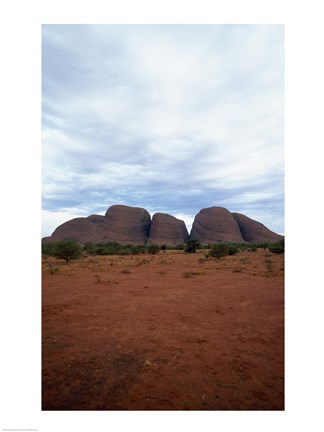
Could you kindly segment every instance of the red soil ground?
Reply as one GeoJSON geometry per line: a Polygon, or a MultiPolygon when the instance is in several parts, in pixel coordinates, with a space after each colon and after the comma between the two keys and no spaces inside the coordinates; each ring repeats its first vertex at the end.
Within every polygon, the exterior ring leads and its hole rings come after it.
{"type": "Polygon", "coordinates": [[[188,255],[181,252],[161,252],[157,255],[90,257],[66,264],[49,257],[43,261],[42,394],[42,410],[284,410],[284,257],[259,248],[256,252],[244,252],[218,260],[206,259],[203,252],[188,255]]]}

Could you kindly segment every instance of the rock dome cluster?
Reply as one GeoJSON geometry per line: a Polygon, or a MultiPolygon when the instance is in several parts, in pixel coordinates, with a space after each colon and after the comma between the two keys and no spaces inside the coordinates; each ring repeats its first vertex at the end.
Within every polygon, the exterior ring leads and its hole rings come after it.
{"type": "Polygon", "coordinates": [[[51,236],[43,238],[44,243],[54,242],[62,240],[72,240],[84,244],[88,242],[99,243],[111,241],[115,241],[123,245],[130,244],[138,245],[145,244],[172,245],[184,243],[190,239],[198,240],[202,244],[206,244],[222,242],[277,242],[283,237],[273,232],[262,224],[242,214],[233,213],[222,207],[215,206],[202,209],[195,217],[190,234],[188,232],[184,221],[165,213],[156,213],[151,217],[148,211],[143,208],[133,207],[122,205],[114,205],[109,208],[104,216],[98,215],[92,215],[73,219],[66,222],[56,228],[51,236]]]}

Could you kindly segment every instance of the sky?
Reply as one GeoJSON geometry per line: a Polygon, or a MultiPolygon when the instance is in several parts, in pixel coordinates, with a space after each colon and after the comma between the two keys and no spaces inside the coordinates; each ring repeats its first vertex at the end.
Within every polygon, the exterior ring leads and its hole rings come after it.
{"type": "Polygon", "coordinates": [[[189,230],[196,214],[204,207],[221,206],[259,221],[275,232],[284,234],[284,25],[122,25],[42,25],[42,236],[49,236],[58,225],[72,218],[105,213],[110,205],[119,204],[146,208],[150,213],[165,212],[184,220],[189,230]]]}

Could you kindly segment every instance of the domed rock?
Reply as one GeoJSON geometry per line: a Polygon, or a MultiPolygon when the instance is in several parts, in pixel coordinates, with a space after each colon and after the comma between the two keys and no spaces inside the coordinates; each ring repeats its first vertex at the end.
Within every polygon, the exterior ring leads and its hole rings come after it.
{"type": "Polygon", "coordinates": [[[46,243],[61,241],[62,240],[70,240],[78,242],[82,244],[89,242],[97,243],[103,241],[103,235],[100,224],[98,223],[99,219],[102,223],[105,220],[104,216],[93,215],[86,218],[82,217],[72,219],[62,224],[56,228],[50,237],[45,237],[47,238],[42,241],[46,243]]]}
{"type": "Polygon", "coordinates": [[[227,209],[220,207],[203,208],[196,216],[193,223],[190,238],[198,241],[203,244],[207,244],[221,242],[245,242],[241,234],[238,224],[232,215],[227,209]]]}
{"type": "Polygon", "coordinates": [[[270,230],[261,223],[254,220],[242,214],[238,213],[231,213],[238,224],[240,229],[243,239],[248,242],[252,242],[259,243],[264,242],[273,243],[277,242],[284,237],[278,234],[277,234],[270,230]]]}
{"type": "Polygon", "coordinates": [[[151,223],[151,217],[147,210],[140,208],[123,205],[113,205],[106,211],[104,225],[105,233],[110,239],[122,244],[143,244],[147,242],[151,223]]]}
{"type": "Polygon", "coordinates": [[[187,242],[189,237],[187,229],[185,225],[184,221],[180,220],[175,217],[165,213],[155,213],[153,216],[150,230],[149,239],[149,244],[156,244],[160,245],[164,244],[169,245],[181,244],[187,242]]]}
{"type": "Polygon", "coordinates": [[[149,230],[151,223],[151,218],[149,213],[145,209],[132,207],[121,205],[114,205],[107,210],[105,216],[99,215],[91,215],[86,218],[76,218],[68,221],[57,227],[51,236],[43,239],[44,243],[54,242],[62,240],[72,240],[84,244],[88,242],[99,243],[111,241],[115,241],[121,244],[145,244],[148,239],[149,230]]]}

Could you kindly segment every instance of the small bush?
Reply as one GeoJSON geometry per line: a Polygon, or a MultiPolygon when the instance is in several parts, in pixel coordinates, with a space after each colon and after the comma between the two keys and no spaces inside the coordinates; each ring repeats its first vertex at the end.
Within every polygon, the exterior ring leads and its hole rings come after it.
{"type": "Polygon", "coordinates": [[[233,244],[229,244],[231,245],[228,245],[228,255],[233,255],[239,252],[240,251],[239,247],[233,244]]]}
{"type": "Polygon", "coordinates": [[[269,243],[265,242],[263,243],[259,243],[258,246],[259,248],[266,249],[269,247],[269,243]]]}
{"type": "Polygon", "coordinates": [[[64,259],[67,263],[71,260],[80,258],[82,255],[82,250],[81,246],[77,243],[73,241],[67,240],[63,240],[58,242],[45,244],[42,245],[42,253],[46,256],[50,255],[55,257],[64,259]]]}
{"type": "Polygon", "coordinates": [[[127,245],[127,249],[131,252],[129,253],[133,255],[138,255],[144,253],[146,249],[144,245],[127,245]]]}
{"type": "Polygon", "coordinates": [[[257,246],[250,246],[252,247],[248,248],[248,251],[252,252],[256,252],[257,250],[257,246]]]}
{"type": "Polygon", "coordinates": [[[196,240],[189,240],[186,244],[184,249],[185,253],[195,253],[196,251],[200,246],[199,242],[196,240]]]}
{"type": "Polygon", "coordinates": [[[229,253],[229,245],[225,243],[219,243],[217,244],[213,244],[209,252],[209,256],[214,258],[219,259],[222,257],[227,256],[229,253]]]}
{"type": "Polygon", "coordinates": [[[42,246],[42,254],[46,256],[54,255],[53,254],[53,250],[55,246],[55,243],[43,243],[42,246]]]}
{"type": "Polygon", "coordinates": [[[95,244],[91,242],[87,242],[84,246],[84,249],[86,253],[90,255],[94,255],[96,254],[96,250],[97,248],[95,244]]]}
{"type": "Polygon", "coordinates": [[[172,246],[168,246],[167,249],[174,250],[184,250],[185,245],[180,243],[181,244],[177,244],[172,246]]]}
{"type": "Polygon", "coordinates": [[[160,250],[160,246],[155,244],[151,244],[147,246],[147,252],[151,254],[157,254],[160,250]]]}
{"type": "Polygon", "coordinates": [[[284,253],[284,247],[280,245],[272,244],[273,245],[269,245],[268,249],[270,252],[279,254],[284,253]]]}
{"type": "Polygon", "coordinates": [[[281,240],[276,243],[275,243],[268,245],[268,249],[270,252],[279,254],[284,253],[285,248],[284,247],[284,239],[281,239],[281,240]]]}
{"type": "Polygon", "coordinates": [[[80,258],[82,254],[82,249],[80,245],[75,242],[67,240],[63,240],[56,243],[51,252],[51,254],[57,257],[57,258],[61,258],[65,260],[67,264],[70,260],[80,258]]]}

